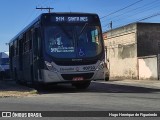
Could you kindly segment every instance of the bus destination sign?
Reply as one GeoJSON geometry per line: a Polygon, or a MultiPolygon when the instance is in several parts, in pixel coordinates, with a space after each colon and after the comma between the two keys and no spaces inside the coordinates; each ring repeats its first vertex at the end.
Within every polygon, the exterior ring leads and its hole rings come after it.
{"type": "Polygon", "coordinates": [[[72,23],[77,22],[88,22],[89,20],[89,18],[84,16],[79,17],[75,17],[71,16],[73,17],[65,16],[56,16],[52,18],[52,21],[57,22],[68,22],[72,23]]]}

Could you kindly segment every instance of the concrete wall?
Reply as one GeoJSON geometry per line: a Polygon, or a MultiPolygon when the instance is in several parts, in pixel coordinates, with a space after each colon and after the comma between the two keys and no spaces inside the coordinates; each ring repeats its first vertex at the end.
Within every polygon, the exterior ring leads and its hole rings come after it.
{"type": "MultiPolygon", "coordinates": [[[[158,68],[159,69],[159,73],[158,75],[157,69],[157,63],[156,58],[140,59],[137,58],[142,58],[146,56],[156,55],[160,54],[160,23],[132,23],[134,24],[127,25],[123,27],[117,28],[113,30],[107,31],[109,32],[104,33],[104,38],[105,44],[107,47],[107,60],[109,60],[108,65],[110,72],[110,78],[113,79],[123,79],[127,78],[136,79],[140,78],[141,79],[158,79],[160,75],[160,67],[158,68]]],[[[159,63],[158,67],[159,66],[160,66],[160,62],[159,63]]]]}
{"type": "Polygon", "coordinates": [[[158,77],[157,64],[157,56],[146,56],[148,57],[143,57],[138,59],[139,67],[139,79],[156,79],[157,81],[158,77]]]}
{"type": "Polygon", "coordinates": [[[110,73],[110,79],[123,79],[128,78],[133,79],[137,79],[138,74],[137,65],[137,43],[136,25],[134,24],[132,25],[131,25],[123,27],[109,31],[103,36],[106,36],[105,44],[107,47],[107,60],[109,60],[108,65],[108,66],[110,73]]]}
{"type": "Polygon", "coordinates": [[[138,23],[137,26],[137,42],[138,40],[137,45],[138,58],[139,57],[152,55],[156,55],[160,54],[160,24],[158,23],[138,23]]]}

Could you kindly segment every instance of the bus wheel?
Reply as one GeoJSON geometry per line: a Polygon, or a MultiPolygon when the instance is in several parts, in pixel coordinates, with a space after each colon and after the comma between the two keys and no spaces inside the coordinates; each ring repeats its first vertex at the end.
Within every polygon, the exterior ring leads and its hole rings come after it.
{"type": "Polygon", "coordinates": [[[92,81],[85,81],[81,82],[75,82],[71,84],[78,89],[87,89],[89,86],[91,82],[92,81]]]}
{"type": "Polygon", "coordinates": [[[109,81],[109,77],[107,75],[105,78],[105,81],[109,81]]]}

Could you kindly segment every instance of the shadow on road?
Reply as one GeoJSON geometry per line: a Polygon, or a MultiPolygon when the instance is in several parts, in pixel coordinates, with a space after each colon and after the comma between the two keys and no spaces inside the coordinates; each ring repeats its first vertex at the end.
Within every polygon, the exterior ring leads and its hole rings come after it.
{"type": "Polygon", "coordinates": [[[13,91],[18,92],[25,92],[33,90],[33,89],[23,85],[16,84],[16,82],[12,80],[0,80],[0,92],[6,91],[10,91],[15,92],[13,91]]]}
{"type": "Polygon", "coordinates": [[[126,85],[121,85],[109,83],[102,83],[96,82],[92,82],[89,88],[84,90],[79,90],[70,85],[64,84],[59,85],[55,85],[45,86],[43,89],[37,90],[39,94],[43,94],[58,93],[78,93],[83,92],[83,93],[85,92],[90,93],[88,92],[93,93],[91,92],[96,93],[151,93],[160,92],[160,89],[149,88],[143,87],[132,86],[126,85]]]}
{"type": "MultiPolygon", "coordinates": [[[[126,85],[121,85],[117,83],[116,84],[112,82],[104,82],[106,83],[98,82],[92,82],[88,89],[82,90],[77,89],[69,84],[64,84],[52,85],[42,86],[41,89],[37,89],[38,93],[38,94],[42,94],[59,93],[82,93],[80,92],[86,93],[84,92],[91,93],[124,93],[151,93],[160,92],[160,89],[150,88],[134,86],[126,85]]],[[[16,81],[0,81],[0,91],[19,91],[23,92],[33,90],[33,89],[23,85],[19,85],[14,82],[16,81]]]]}

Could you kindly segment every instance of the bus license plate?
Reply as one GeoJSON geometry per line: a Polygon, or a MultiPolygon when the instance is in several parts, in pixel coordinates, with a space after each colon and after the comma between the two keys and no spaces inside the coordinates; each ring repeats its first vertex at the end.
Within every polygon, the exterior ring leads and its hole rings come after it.
{"type": "Polygon", "coordinates": [[[84,80],[83,77],[75,77],[74,76],[73,81],[80,81],[84,80]]]}

